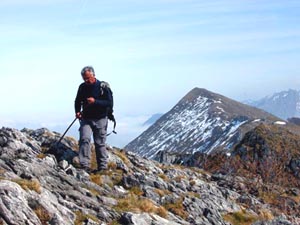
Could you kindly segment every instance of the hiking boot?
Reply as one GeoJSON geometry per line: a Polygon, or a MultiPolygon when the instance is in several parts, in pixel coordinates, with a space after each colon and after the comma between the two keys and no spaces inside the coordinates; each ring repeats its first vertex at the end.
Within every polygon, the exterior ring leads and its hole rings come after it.
{"type": "Polygon", "coordinates": [[[93,173],[92,172],[92,169],[88,167],[85,167],[84,170],[89,174],[93,173]]]}
{"type": "Polygon", "coordinates": [[[93,170],[92,173],[97,174],[104,174],[108,171],[110,171],[106,168],[100,168],[93,170]]]}
{"type": "Polygon", "coordinates": [[[81,165],[76,165],[76,167],[75,168],[79,170],[82,170],[88,173],[88,174],[92,173],[92,169],[90,167],[81,165]]]}

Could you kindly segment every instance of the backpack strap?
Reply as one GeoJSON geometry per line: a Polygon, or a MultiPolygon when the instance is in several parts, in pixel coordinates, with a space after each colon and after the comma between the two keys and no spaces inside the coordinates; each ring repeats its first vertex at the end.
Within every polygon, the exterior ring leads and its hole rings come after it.
{"type": "Polygon", "coordinates": [[[100,81],[100,83],[101,95],[103,95],[103,90],[106,89],[110,89],[110,87],[109,83],[104,81],[100,81]]]}
{"type": "Polygon", "coordinates": [[[108,136],[112,134],[112,133],[117,134],[117,132],[115,130],[116,126],[116,122],[115,118],[113,114],[112,113],[109,117],[109,119],[113,121],[114,122],[113,131],[112,131],[105,136],[108,136]]]}
{"type": "MultiPolygon", "coordinates": [[[[107,136],[111,135],[112,133],[117,134],[116,130],[115,132],[116,125],[116,121],[114,115],[113,116],[112,112],[108,115],[108,119],[112,121],[113,121],[114,125],[113,127],[113,131],[107,134],[107,136]]],[[[101,95],[103,95],[103,91],[104,89],[108,89],[111,90],[110,87],[109,83],[104,81],[101,81],[100,83],[101,95]]]]}

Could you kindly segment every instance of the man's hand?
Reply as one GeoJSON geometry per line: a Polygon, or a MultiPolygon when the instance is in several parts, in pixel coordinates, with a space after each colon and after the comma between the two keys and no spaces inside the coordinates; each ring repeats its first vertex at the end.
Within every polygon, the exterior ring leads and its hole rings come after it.
{"type": "Polygon", "coordinates": [[[95,103],[95,99],[92,97],[91,97],[87,98],[88,105],[89,104],[94,104],[95,103]]]}
{"type": "Polygon", "coordinates": [[[75,118],[82,119],[82,115],[81,112],[77,112],[75,116],[77,117],[75,118]]]}

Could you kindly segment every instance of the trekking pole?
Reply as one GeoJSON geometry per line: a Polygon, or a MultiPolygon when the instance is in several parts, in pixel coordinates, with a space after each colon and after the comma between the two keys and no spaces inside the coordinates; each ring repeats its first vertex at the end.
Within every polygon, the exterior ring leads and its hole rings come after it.
{"type": "Polygon", "coordinates": [[[77,119],[77,117],[76,117],[69,126],[64,133],[60,138],[56,144],[59,144],[61,142],[65,135],[71,127],[75,122],[77,119]]]}

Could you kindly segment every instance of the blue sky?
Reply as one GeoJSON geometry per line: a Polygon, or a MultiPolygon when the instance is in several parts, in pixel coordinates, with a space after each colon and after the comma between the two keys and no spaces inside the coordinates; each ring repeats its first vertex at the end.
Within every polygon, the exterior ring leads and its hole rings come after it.
{"type": "MultiPolygon", "coordinates": [[[[195,0],[154,0],[150,1],[122,0],[99,1],[91,0],[47,0],[43,1],[33,0],[1,0],[0,5],[0,79],[1,83],[0,96],[2,105],[0,115],[0,125],[17,127],[26,126],[38,127],[43,126],[61,131],[71,122],[74,115],[73,104],[78,85],[81,83],[80,70],[84,65],[93,65],[98,79],[108,81],[113,88],[115,100],[115,109],[119,127],[119,134],[109,139],[111,144],[122,146],[144,129],[138,126],[151,115],[158,112],[166,112],[180,100],[188,91],[197,86],[213,91],[238,100],[257,99],[275,92],[291,88],[300,89],[299,67],[300,51],[300,2],[291,0],[284,1],[274,0],[213,0],[209,1],[195,0]]],[[[72,135],[76,133],[76,127],[74,127],[72,135]]]]}

